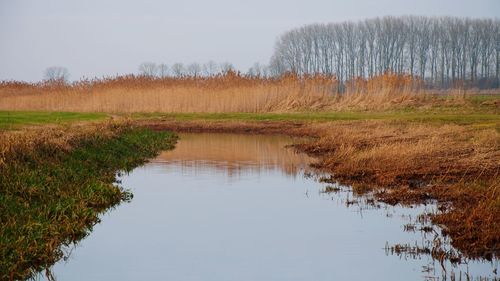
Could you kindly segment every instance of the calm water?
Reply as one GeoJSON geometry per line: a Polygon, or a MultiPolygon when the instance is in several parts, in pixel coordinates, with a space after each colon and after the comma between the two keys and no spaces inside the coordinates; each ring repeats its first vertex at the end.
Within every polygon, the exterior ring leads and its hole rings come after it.
{"type": "MultiPolygon", "coordinates": [[[[147,164],[120,178],[123,186],[133,192],[134,199],[105,214],[90,236],[73,248],[68,259],[55,265],[52,271],[57,280],[211,280],[215,281],[238,280],[441,280],[444,272],[440,264],[428,256],[395,255],[386,249],[387,245],[401,244],[424,245],[434,238],[434,234],[424,234],[419,231],[404,231],[404,226],[425,211],[433,211],[433,206],[409,208],[379,206],[379,208],[364,203],[368,198],[355,198],[346,186],[336,193],[322,193],[327,185],[304,175],[304,169],[311,160],[284,147],[292,141],[288,138],[276,136],[259,136],[220,134],[182,134],[176,149],[162,154],[147,164]]],[[[457,266],[445,265],[447,278],[454,274],[465,279],[465,274],[495,278],[494,269],[498,267],[497,263],[471,262],[457,266]]]]}

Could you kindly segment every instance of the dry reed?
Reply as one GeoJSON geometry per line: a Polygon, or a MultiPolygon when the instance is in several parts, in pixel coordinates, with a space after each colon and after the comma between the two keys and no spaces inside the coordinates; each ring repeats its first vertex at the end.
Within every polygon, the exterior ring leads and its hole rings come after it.
{"type": "Polygon", "coordinates": [[[322,75],[308,76],[285,75],[278,78],[245,77],[233,72],[211,77],[151,78],[140,76],[125,76],[108,79],[75,82],[71,85],[52,83],[44,83],[30,84],[18,82],[0,82],[0,110],[76,111],[81,112],[276,112],[310,110],[369,109],[382,109],[419,104],[430,98],[421,91],[421,85],[410,77],[387,74],[367,80],[359,79],[347,83],[343,92],[339,94],[339,83],[334,77],[322,75]]]}

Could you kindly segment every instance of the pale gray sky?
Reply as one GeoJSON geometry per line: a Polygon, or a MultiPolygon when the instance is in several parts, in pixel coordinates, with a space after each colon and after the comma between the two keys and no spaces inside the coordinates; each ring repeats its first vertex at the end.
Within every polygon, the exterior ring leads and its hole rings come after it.
{"type": "Polygon", "coordinates": [[[73,81],[83,76],[90,77],[130,73],[137,73],[138,64],[145,61],[172,64],[176,62],[191,63],[212,60],[219,62],[230,61],[239,69],[245,71],[255,62],[267,63],[272,53],[276,38],[286,30],[310,23],[338,22],[390,15],[438,15],[500,18],[500,0],[351,0],[347,1],[333,0],[257,0],[249,1],[227,0],[179,0],[175,1],[145,0],[140,1],[122,0],[90,0],[80,1],[58,0],[0,0],[0,80],[19,80],[36,81],[43,78],[43,72],[46,67],[56,65],[68,67],[73,81]]]}

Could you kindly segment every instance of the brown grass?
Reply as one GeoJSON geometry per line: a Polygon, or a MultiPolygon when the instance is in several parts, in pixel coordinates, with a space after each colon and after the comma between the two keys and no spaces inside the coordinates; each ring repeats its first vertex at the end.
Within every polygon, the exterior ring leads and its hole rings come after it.
{"type": "Polygon", "coordinates": [[[494,129],[483,130],[479,131],[473,127],[448,124],[440,125],[396,123],[390,123],[382,121],[365,121],[363,122],[351,122],[316,125],[317,129],[321,131],[321,138],[315,142],[302,146],[304,150],[325,158],[322,166],[335,172],[337,176],[346,180],[359,178],[380,186],[397,185],[412,185],[411,180],[417,179],[423,182],[447,182],[451,180],[470,180],[489,176],[499,168],[500,150],[500,134],[494,129]]]}
{"type": "Polygon", "coordinates": [[[358,79],[348,83],[344,93],[340,94],[337,80],[333,77],[321,75],[307,76],[286,75],[278,78],[259,78],[245,77],[233,72],[213,77],[156,78],[126,76],[109,79],[77,82],[71,85],[52,83],[44,83],[30,84],[18,82],[0,82],[0,110],[72,111],[85,112],[275,112],[309,110],[374,109],[382,109],[421,105],[435,99],[421,90],[421,84],[407,76],[387,74],[368,80],[358,79]]]}
{"type": "Polygon", "coordinates": [[[390,204],[405,203],[421,203],[431,199],[437,199],[442,212],[432,216],[433,222],[443,225],[443,233],[451,236],[453,245],[469,256],[491,258],[500,255],[500,132],[494,129],[477,130],[471,126],[406,124],[369,121],[318,125],[322,135],[317,141],[300,146],[300,148],[322,158],[317,167],[328,171],[334,175],[333,179],[352,184],[354,188],[364,192],[370,189],[376,191],[378,198],[390,204]]]}
{"type": "Polygon", "coordinates": [[[122,128],[111,123],[108,122],[100,124],[93,124],[89,123],[81,124],[75,124],[70,127],[64,129],[59,126],[51,126],[47,125],[42,128],[38,127],[26,127],[21,131],[6,131],[0,132],[0,169],[9,163],[21,162],[27,151],[33,151],[42,147],[51,147],[53,150],[67,152],[72,150],[75,142],[82,139],[88,138],[98,133],[104,138],[110,138],[120,133],[122,128]]]}

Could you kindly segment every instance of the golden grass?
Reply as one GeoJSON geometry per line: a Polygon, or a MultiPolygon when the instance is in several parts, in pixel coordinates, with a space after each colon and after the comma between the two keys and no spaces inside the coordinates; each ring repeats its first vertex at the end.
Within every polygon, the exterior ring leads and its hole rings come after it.
{"type": "Polygon", "coordinates": [[[245,77],[233,72],[213,77],[193,77],[156,79],[144,77],[124,76],[111,79],[78,82],[71,85],[43,83],[31,84],[16,82],[5,82],[0,84],[0,110],[72,111],[85,112],[276,112],[314,110],[369,109],[388,109],[422,104],[434,99],[421,90],[421,84],[407,76],[387,74],[368,80],[358,79],[348,83],[344,93],[338,93],[338,81],[333,77],[320,75],[300,77],[295,75],[287,75],[277,78],[257,78],[245,77]]]}
{"type": "Polygon", "coordinates": [[[0,109],[7,110],[39,110],[93,112],[260,112],[307,108],[315,109],[323,107],[329,102],[327,96],[334,80],[321,77],[309,78],[300,80],[295,77],[284,77],[280,79],[263,79],[242,77],[234,73],[229,73],[225,75],[207,78],[178,78],[152,79],[144,77],[122,77],[107,80],[78,83],[72,86],[39,84],[35,85],[7,84],[0,88],[0,109]]]}
{"type": "Polygon", "coordinates": [[[463,126],[451,124],[437,125],[423,124],[392,123],[381,121],[364,121],[362,122],[350,122],[316,125],[321,133],[321,138],[315,142],[308,145],[307,150],[313,153],[316,147],[321,147],[321,153],[325,160],[323,166],[332,170],[341,177],[350,178],[355,178],[359,176],[381,186],[405,184],[405,180],[417,178],[423,181],[441,182],[460,177],[471,179],[478,177],[491,175],[491,172],[500,168],[500,133],[494,129],[478,130],[471,126],[463,126]]]}
{"type": "Polygon", "coordinates": [[[104,138],[110,138],[117,134],[121,131],[120,127],[110,123],[104,123],[100,124],[76,124],[66,128],[58,126],[52,126],[46,125],[41,128],[40,127],[26,128],[21,131],[8,131],[0,132],[0,169],[9,162],[13,163],[17,161],[21,161],[27,151],[33,151],[41,147],[50,147],[54,150],[66,152],[70,151],[78,140],[87,138],[98,133],[104,138]]]}

